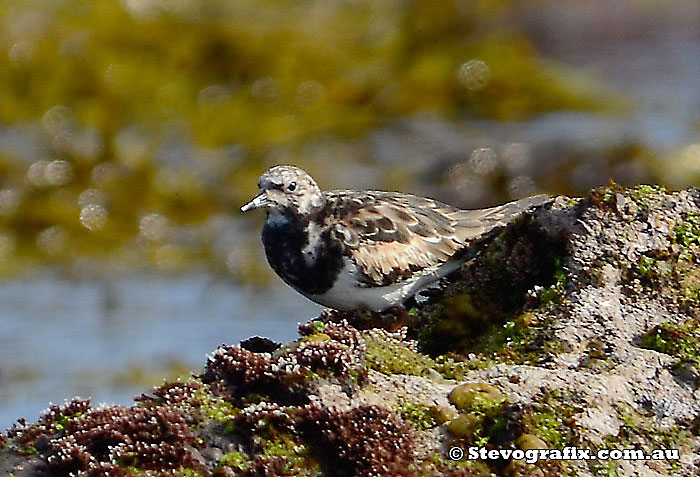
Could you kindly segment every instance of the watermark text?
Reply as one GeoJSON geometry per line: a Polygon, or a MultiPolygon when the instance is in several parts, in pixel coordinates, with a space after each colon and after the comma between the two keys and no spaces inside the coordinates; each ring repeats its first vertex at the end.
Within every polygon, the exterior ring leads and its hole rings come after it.
{"type": "Polygon", "coordinates": [[[484,447],[467,447],[466,452],[463,448],[455,446],[448,449],[447,456],[451,459],[457,461],[462,459],[473,460],[506,460],[511,459],[519,461],[523,460],[528,463],[533,464],[539,461],[550,460],[680,460],[679,449],[655,449],[646,454],[642,449],[602,449],[594,450],[568,446],[561,449],[530,449],[526,450],[516,449],[488,449],[484,447]]]}

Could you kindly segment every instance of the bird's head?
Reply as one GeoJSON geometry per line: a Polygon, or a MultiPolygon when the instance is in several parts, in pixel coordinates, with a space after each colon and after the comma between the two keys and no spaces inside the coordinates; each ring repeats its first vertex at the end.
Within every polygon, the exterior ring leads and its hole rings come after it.
{"type": "Polygon", "coordinates": [[[304,171],[294,166],[275,166],[264,173],[260,178],[258,185],[261,193],[240,208],[243,213],[256,208],[265,208],[268,213],[268,217],[308,217],[321,210],[325,204],[325,198],[321,190],[311,176],[304,171]]]}

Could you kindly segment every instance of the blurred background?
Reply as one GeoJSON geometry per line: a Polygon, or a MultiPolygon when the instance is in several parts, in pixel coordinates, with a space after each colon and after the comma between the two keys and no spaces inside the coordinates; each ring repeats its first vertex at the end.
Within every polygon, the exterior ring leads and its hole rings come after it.
{"type": "Polygon", "coordinates": [[[431,196],[464,208],[485,206],[540,192],[579,195],[612,179],[623,184],[658,183],[674,189],[696,184],[700,176],[700,4],[695,0],[442,0],[2,0],[0,10],[0,428],[9,427],[17,416],[35,419],[47,404],[77,395],[99,401],[128,404],[135,395],[167,379],[202,368],[207,351],[257,334],[284,341],[296,336],[296,325],[320,309],[284,287],[269,271],[258,238],[264,214],[241,215],[237,209],[255,193],[258,175],[272,164],[295,164],[309,171],[323,187],[382,188],[431,196]]]}

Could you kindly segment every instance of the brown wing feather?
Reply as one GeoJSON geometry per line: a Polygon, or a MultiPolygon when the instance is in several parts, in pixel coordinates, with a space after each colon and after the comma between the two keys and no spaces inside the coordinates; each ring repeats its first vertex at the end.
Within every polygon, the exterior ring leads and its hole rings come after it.
{"type": "Polygon", "coordinates": [[[327,199],[331,204],[330,210],[334,211],[333,221],[336,225],[334,235],[345,244],[368,285],[384,285],[406,278],[416,271],[437,266],[444,263],[475,240],[504,225],[525,210],[545,202],[547,196],[536,196],[489,209],[471,210],[462,210],[434,200],[406,194],[379,192],[332,191],[327,194],[327,199]]]}

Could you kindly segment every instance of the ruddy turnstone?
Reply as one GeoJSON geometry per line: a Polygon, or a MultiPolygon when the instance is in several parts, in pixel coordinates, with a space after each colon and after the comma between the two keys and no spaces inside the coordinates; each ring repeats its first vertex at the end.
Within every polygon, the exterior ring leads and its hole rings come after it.
{"type": "Polygon", "coordinates": [[[493,235],[520,214],[549,200],[545,195],[533,196],[491,208],[476,210],[462,210],[432,199],[396,192],[342,190],[322,191],[309,174],[294,166],[275,166],[264,173],[258,182],[261,193],[240,209],[244,212],[263,207],[268,214],[262,232],[262,239],[269,264],[286,283],[308,298],[322,305],[344,311],[365,308],[378,312],[401,305],[427,286],[454,271],[475,254],[476,242],[493,235]]]}

